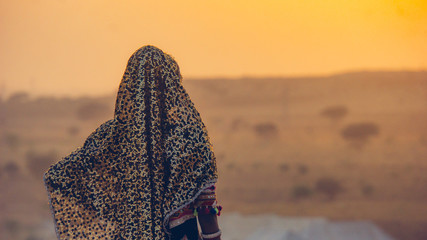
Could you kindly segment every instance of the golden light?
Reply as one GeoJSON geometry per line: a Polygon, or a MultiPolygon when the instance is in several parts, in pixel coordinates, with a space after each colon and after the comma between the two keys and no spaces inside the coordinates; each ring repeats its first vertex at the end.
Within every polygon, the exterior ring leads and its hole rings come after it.
{"type": "Polygon", "coordinates": [[[24,90],[39,94],[73,95],[90,94],[104,94],[115,90],[119,81],[128,57],[139,47],[146,44],[154,44],[176,57],[185,78],[222,76],[229,77],[274,75],[279,76],[329,74],[346,71],[361,70],[421,70],[427,68],[427,2],[422,0],[345,0],[307,0],[297,1],[293,0],[197,1],[193,0],[177,1],[96,1],[52,1],[48,0],[2,1],[1,8],[0,82],[5,92],[24,90]]]}

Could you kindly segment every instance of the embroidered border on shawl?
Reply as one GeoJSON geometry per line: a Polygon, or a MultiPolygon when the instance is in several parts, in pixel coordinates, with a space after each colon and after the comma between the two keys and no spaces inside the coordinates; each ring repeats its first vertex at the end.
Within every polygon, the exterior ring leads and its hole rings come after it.
{"type": "Polygon", "coordinates": [[[189,204],[195,201],[202,192],[206,189],[213,186],[217,181],[217,179],[213,179],[215,180],[211,180],[204,184],[202,188],[198,191],[196,195],[188,201],[183,204],[170,212],[170,213],[167,214],[163,222],[163,227],[165,231],[169,236],[170,239],[171,234],[168,230],[167,226],[169,222],[169,218],[178,211],[182,209],[188,205],[189,204]]]}
{"type": "Polygon", "coordinates": [[[191,215],[187,215],[180,217],[180,218],[169,222],[169,227],[172,228],[180,225],[184,223],[188,220],[195,218],[195,217],[192,213],[191,215]]]}

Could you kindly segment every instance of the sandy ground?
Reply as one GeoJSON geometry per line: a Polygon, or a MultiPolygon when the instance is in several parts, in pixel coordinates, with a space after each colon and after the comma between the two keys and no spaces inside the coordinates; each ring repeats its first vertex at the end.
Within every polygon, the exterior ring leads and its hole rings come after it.
{"type": "MultiPolygon", "coordinates": [[[[207,125],[217,158],[220,177],[218,184],[218,196],[226,212],[248,214],[277,214],[281,216],[304,217],[321,217],[334,220],[370,220],[398,239],[412,240],[427,239],[427,161],[427,73],[423,72],[362,72],[315,78],[275,79],[251,79],[229,80],[220,79],[204,80],[184,80],[184,84],[207,125]]],[[[49,166],[81,145],[86,137],[100,124],[113,116],[114,97],[69,99],[42,98],[34,99],[19,94],[0,102],[0,229],[0,239],[27,239],[39,236],[41,229],[47,228],[50,217],[46,194],[41,179],[42,174],[49,166]]]]}

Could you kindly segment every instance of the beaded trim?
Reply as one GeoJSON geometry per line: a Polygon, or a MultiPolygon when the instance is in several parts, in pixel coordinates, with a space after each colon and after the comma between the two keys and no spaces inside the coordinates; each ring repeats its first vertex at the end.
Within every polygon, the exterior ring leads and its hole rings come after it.
{"type": "Polygon", "coordinates": [[[222,233],[221,230],[218,230],[217,232],[210,234],[202,234],[203,239],[211,239],[221,236],[222,233]]]}
{"type": "Polygon", "coordinates": [[[172,228],[173,228],[184,223],[185,222],[190,219],[195,218],[195,216],[193,215],[185,215],[179,218],[180,219],[173,220],[169,222],[169,227],[172,228]]]}
{"type": "MultiPolygon", "coordinates": [[[[180,206],[167,214],[163,222],[163,227],[166,233],[170,236],[171,234],[167,226],[168,226],[169,218],[178,211],[182,209],[195,200],[205,189],[210,188],[215,184],[217,180],[215,179],[204,184],[203,186],[194,197],[190,199],[185,203],[180,206]]],[[[197,216],[196,213],[195,216],[197,216]]]]}
{"type": "Polygon", "coordinates": [[[218,206],[214,205],[216,206],[202,206],[194,209],[194,213],[193,214],[194,216],[198,216],[199,213],[206,214],[212,214],[220,216],[222,208],[223,207],[218,205],[218,206]]]}
{"type": "Polygon", "coordinates": [[[198,200],[199,199],[200,200],[204,200],[209,199],[207,200],[212,199],[216,199],[216,195],[215,194],[211,194],[209,195],[203,195],[199,196],[198,200]]]}

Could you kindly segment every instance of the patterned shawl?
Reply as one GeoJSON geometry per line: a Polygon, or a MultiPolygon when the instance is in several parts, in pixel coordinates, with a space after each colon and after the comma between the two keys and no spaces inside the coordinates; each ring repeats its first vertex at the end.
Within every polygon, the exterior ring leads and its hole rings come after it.
{"type": "Polygon", "coordinates": [[[52,166],[43,176],[48,193],[55,221],[58,239],[148,239],[152,240],[169,239],[168,230],[168,221],[170,216],[190,203],[205,189],[215,183],[217,178],[216,163],[207,132],[198,112],[181,84],[181,77],[177,63],[168,55],[153,46],[145,46],[136,51],[130,58],[120,85],[117,97],[114,118],[104,123],[89,136],[83,146],[52,166]]]}

